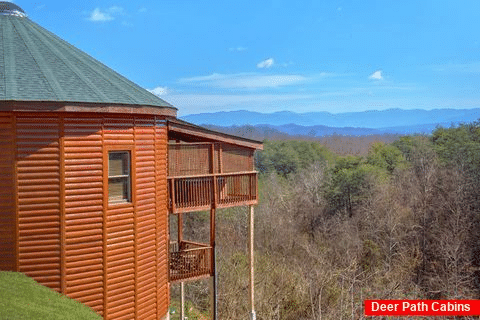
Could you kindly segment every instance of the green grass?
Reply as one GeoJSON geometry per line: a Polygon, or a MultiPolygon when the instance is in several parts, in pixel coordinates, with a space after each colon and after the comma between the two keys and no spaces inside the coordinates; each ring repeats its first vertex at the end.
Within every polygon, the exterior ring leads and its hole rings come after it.
{"type": "Polygon", "coordinates": [[[88,307],[53,290],[39,284],[34,280],[21,273],[11,272],[0,272],[0,320],[51,319],[80,319],[84,320],[103,319],[88,307]]]}
{"type": "MultiPolygon", "coordinates": [[[[211,319],[208,313],[209,312],[202,312],[195,307],[190,301],[186,301],[185,304],[185,317],[189,319],[190,320],[200,320],[211,319]]],[[[176,300],[172,300],[171,303],[169,310],[170,314],[170,319],[173,320],[179,320],[180,318],[180,301],[176,300]]]]}

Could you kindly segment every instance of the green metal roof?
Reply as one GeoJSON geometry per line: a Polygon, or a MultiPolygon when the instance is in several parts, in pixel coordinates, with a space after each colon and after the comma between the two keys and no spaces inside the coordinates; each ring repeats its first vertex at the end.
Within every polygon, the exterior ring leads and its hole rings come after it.
{"type": "Polygon", "coordinates": [[[22,10],[10,11],[15,5],[5,2],[0,2],[0,101],[35,101],[118,104],[171,107],[171,105],[148,91],[140,87],[75,47],[28,19],[22,10]]]}

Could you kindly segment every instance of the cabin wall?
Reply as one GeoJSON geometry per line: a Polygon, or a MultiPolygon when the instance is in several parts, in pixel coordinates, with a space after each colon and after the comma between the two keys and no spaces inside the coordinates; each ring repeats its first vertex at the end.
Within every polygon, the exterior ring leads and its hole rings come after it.
{"type": "Polygon", "coordinates": [[[167,239],[167,131],[164,121],[153,116],[100,115],[94,114],[19,114],[16,118],[0,115],[0,143],[6,146],[6,152],[0,153],[0,190],[8,190],[0,203],[0,255],[0,270],[15,269],[15,203],[18,202],[18,270],[35,279],[40,283],[65,294],[89,306],[106,319],[159,319],[167,314],[169,302],[167,239]],[[108,150],[127,150],[131,152],[132,203],[108,204],[108,150]],[[16,142],[17,177],[15,193],[14,164],[16,142]]]}
{"type": "Polygon", "coordinates": [[[156,212],[156,169],[155,142],[156,136],[154,119],[146,119],[136,121],[134,129],[135,152],[136,162],[136,171],[135,175],[136,183],[136,205],[135,209],[136,225],[136,243],[137,261],[136,274],[137,312],[142,315],[142,319],[155,319],[157,302],[156,297],[157,278],[156,269],[156,248],[157,219],[156,212]]]}
{"type": "Polygon", "coordinates": [[[19,249],[18,255],[19,271],[41,283],[57,291],[61,291],[61,254],[60,213],[61,209],[60,192],[60,150],[59,146],[60,128],[58,118],[52,117],[18,116],[16,120],[16,136],[17,152],[16,156],[17,176],[18,225],[19,231],[18,245],[19,249]]]}
{"type": "Polygon", "coordinates": [[[170,303],[170,287],[168,281],[169,268],[168,259],[168,250],[169,244],[168,233],[168,206],[167,201],[168,197],[167,184],[167,153],[168,133],[166,125],[162,120],[156,122],[155,131],[155,147],[156,177],[156,202],[157,214],[156,218],[157,238],[157,259],[156,263],[157,267],[157,319],[161,319],[164,315],[168,314],[168,307],[170,303]]]}
{"type": "MultiPolygon", "coordinates": [[[[135,276],[136,266],[135,253],[136,249],[135,242],[135,192],[132,192],[132,203],[108,204],[108,193],[104,192],[104,204],[106,243],[104,259],[105,264],[106,282],[105,292],[106,296],[106,312],[105,319],[135,319],[135,276]]],[[[104,140],[104,176],[104,186],[108,184],[108,150],[131,150],[132,174],[132,191],[136,189],[135,178],[136,156],[134,151],[134,118],[106,118],[104,124],[103,134],[104,140]]]]}
{"type": "Polygon", "coordinates": [[[14,118],[8,115],[4,116],[0,116],[0,205],[0,270],[11,271],[16,271],[16,257],[15,253],[16,243],[15,237],[16,231],[15,186],[14,172],[15,146],[15,135],[14,118]]]}
{"type": "Polygon", "coordinates": [[[65,117],[63,123],[63,174],[65,182],[64,201],[64,219],[65,223],[64,234],[64,250],[65,260],[64,293],[69,296],[89,306],[99,314],[103,314],[104,293],[103,246],[103,162],[102,121],[100,117],[65,117]]]}

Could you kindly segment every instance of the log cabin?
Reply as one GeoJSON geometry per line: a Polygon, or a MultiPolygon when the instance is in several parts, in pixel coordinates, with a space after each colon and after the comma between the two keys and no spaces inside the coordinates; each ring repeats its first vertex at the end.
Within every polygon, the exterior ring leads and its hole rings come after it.
{"type": "Polygon", "coordinates": [[[179,120],[175,107],[125,78],[85,53],[30,20],[22,9],[13,3],[0,1],[0,270],[21,272],[47,286],[90,307],[105,319],[169,319],[170,284],[215,276],[215,209],[235,206],[252,206],[258,202],[258,182],[253,160],[254,150],[262,148],[262,143],[213,131],[179,120]],[[210,243],[205,243],[184,240],[182,230],[182,214],[209,209],[210,215],[210,243]],[[178,234],[176,239],[169,238],[169,214],[178,216],[178,234]]]}

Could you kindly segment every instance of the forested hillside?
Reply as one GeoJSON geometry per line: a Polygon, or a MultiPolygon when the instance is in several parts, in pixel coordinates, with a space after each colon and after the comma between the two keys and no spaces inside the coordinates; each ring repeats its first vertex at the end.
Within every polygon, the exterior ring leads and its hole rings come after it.
{"type": "MultiPolygon", "coordinates": [[[[363,313],[363,299],[480,299],[480,170],[480,122],[455,127],[438,129],[430,136],[403,136],[389,144],[378,142],[372,144],[365,155],[339,155],[316,141],[265,141],[264,151],[257,153],[256,164],[260,174],[260,202],[255,211],[256,299],[257,319],[360,319],[363,313]]],[[[244,207],[220,211],[217,217],[219,319],[244,319],[248,313],[247,222],[247,211],[244,207]]],[[[186,222],[189,233],[208,234],[197,221],[206,218],[201,214],[189,214],[186,222]]],[[[188,288],[188,298],[198,305],[207,305],[205,291],[195,289],[194,284],[188,288]]]]}
{"type": "Polygon", "coordinates": [[[394,134],[375,134],[358,136],[354,135],[331,134],[320,137],[311,135],[291,135],[266,126],[241,126],[225,127],[206,125],[209,129],[250,139],[261,141],[267,140],[276,141],[280,140],[284,141],[293,140],[310,141],[317,142],[326,147],[331,151],[339,155],[366,155],[373,143],[378,142],[391,143],[400,137],[400,135],[394,134]]]}

